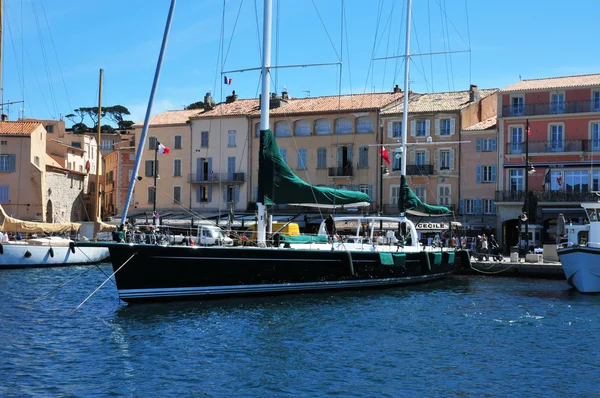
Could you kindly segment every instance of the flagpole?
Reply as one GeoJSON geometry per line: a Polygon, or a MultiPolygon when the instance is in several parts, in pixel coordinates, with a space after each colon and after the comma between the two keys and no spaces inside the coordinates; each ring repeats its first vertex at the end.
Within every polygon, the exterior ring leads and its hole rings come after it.
{"type": "Polygon", "coordinates": [[[156,226],[156,206],[157,186],[157,179],[158,169],[157,162],[158,146],[161,144],[157,141],[155,141],[155,151],[153,177],[154,175],[154,184],[153,205],[153,226],[156,226]]]}
{"type": "Polygon", "coordinates": [[[529,209],[529,191],[528,187],[529,173],[529,156],[528,158],[529,151],[528,144],[529,140],[530,128],[528,118],[526,122],[525,151],[526,151],[525,156],[525,213],[526,217],[525,222],[525,256],[528,250],[529,244],[529,236],[528,232],[529,228],[529,216],[530,218],[529,209]]]}

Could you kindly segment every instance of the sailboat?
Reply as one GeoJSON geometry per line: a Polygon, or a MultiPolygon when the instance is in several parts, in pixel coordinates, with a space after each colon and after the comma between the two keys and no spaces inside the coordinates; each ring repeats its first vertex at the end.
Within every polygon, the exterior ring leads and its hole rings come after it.
{"type": "MultiPolygon", "coordinates": [[[[357,229],[352,238],[342,241],[327,237],[325,223],[321,224],[319,236],[277,239],[269,248],[265,234],[268,222],[267,206],[279,204],[298,205],[329,209],[366,206],[372,201],[365,193],[310,185],[296,176],[281,156],[278,145],[269,125],[271,18],[271,0],[264,0],[264,24],[259,158],[257,247],[199,247],[114,243],[108,245],[120,300],[130,303],[166,300],[208,299],[216,297],[386,287],[421,283],[444,278],[452,274],[457,268],[470,266],[470,258],[465,250],[432,251],[424,249],[419,243],[415,224],[405,216],[409,210],[431,214],[449,214],[448,208],[424,205],[414,194],[402,176],[400,217],[338,217],[333,221],[357,229]],[[375,225],[386,224],[388,235],[380,242],[375,241],[375,225]]],[[[157,73],[161,62],[173,7],[172,2],[157,73]]],[[[140,163],[145,134],[143,130],[136,162],[140,163]]],[[[99,244],[90,242],[77,244],[86,247],[99,244]]],[[[408,85],[408,63],[405,79],[408,85]]],[[[148,109],[145,124],[146,129],[149,117],[148,109]]],[[[135,182],[132,175],[131,191],[135,182]]],[[[405,110],[408,99],[405,95],[405,110]]]]}

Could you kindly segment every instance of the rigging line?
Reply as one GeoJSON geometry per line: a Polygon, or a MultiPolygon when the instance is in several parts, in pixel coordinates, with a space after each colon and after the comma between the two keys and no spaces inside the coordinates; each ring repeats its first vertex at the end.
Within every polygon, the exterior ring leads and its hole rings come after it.
{"type": "MultiPolygon", "coordinates": [[[[417,46],[417,49],[420,54],[420,42],[419,42],[417,30],[414,16],[413,12],[411,15],[413,30],[417,46]]],[[[425,67],[423,61],[423,57],[419,57],[421,64],[423,72],[425,72],[425,67]]],[[[427,80],[425,73],[422,73],[423,76],[425,81],[426,87],[430,86],[427,80]]],[[[410,60],[413,61],[413,59],[411,56],[410,60]]]]}
{"type": "Polygon", "coordinates": [[[375,31],[372,48],[371,53],[371,60],[370,60],[367,72],[365,79],[365,85],[362,93],[366,92],[367,87],[369,82],[370,75],[373,80],[372,73],[374,74],[374,60],[377,47],[377,38],[381,19],[381,15],[383,11],[383,2],[386,0],[379,0],[378,9],[375,27],[375,31]]]}
{"type": "MultiPolygon", "coordinates": [[[[382,84],[381,89],[383,92],[383,90],[385,86],[385,76],[387,68],[387,60],[385,60],[384,63],[384,67],[382,75],[382,84]]],[[[391,23],[388,31],[388,35],[386,47],[386,53],[389,53],[390,43],[392,30],[391,25],[391,23]]],[[[388,17],[388,22],[386,22],[386,27],[387,27],[391,20],[393,12],[393,7],[392,5],[392,9],[388,17]]],[[[392,4],[395,4],[395,0],[394,3],[392,4]]]]}
{"type": "MultiPolygon", "coordinates": [[[[446,35],[448,42],[448,49],[449,53],[448,55],[450,67],[450,74],[452,85],[452,91],[456,90],[455,89],[454,79],[453,66],[452,59],[452,55],[450,52],[451,45],[450,42],[450,38],[448,30],[448,21],[449,23],[448,19],[445,26],[446,28],[446,35]]],[[[443,1],[444,9],[444,14],[446,9],[446,4],[445,0],[441,0],[443,1]]]]}
{"type": "MultiPolygon", "coordinates": [[[[23,55],[21,58],[21,68],[19,68],[18,60],[18,56],[10,22],[6,16],[4,20],[7,20],[8,29],[13,51],[15,58],[16,70],[21,91],[22,99],[26,98],[25,97],[24,78],[24,74],[23,55]]],[[[4,90],[2,90],[2,95],[4,98],[4,90]]],[[[21,48],[23,52],[23,43],[21,48]]],[[[23,40],[23,38],[20,39],[23,40]]]]}
{"type": "Polygon", "coordinates": [[[440,5],[440,16],[441,20],[442,38],[444,52],[446,52],[444,55],[446,69],[446,73],[448,85],[448,91],[452,91],[451,87],[450,86],[450,80],[448,64],[448,56],[447,52],[449,49],[449,47],[447,47],[447,43],[444,39],[445,30],[444,27],[444,22],[443,11],[439,2],[438,1],[438,5],[440,5]]]}
{"type": "MultiPolygon", "coordinates": [[[[429,53],[433,52],[432,44],[431,23],[431,21],[430,0],[427,1],[428,16],[428,20],[429,40],[429,53]]],[[[430,57],[430,62],[431,84],[431,92],[435,92],[434,87],[434,83],[433,62],[433,57],[430,57]]]]}
{"type": "MultiPolygon", "coordinates": [[[[232,31],[231,38],[227,47],[227,51],[223,54],[221,71],[222,71],[226,62],[233,41],[233,37],[238,23],[242,8],[244,1],[242,0],[240,3],[232,31]]],[[[223,30],[223,42],[224,40],[224,18],[223,20],[222,28],[223,30]]]]}
{"type": "Polygon", "coordinates": [[[258,11],[257,0],[254,0],[255,16],[256,29],[257,35],[257,39],[258,53],[257,53],[259,60],[259,65],[260,63],[260,58],[261,58],[260,54],[262,53],[261,46],[260,28],[259,21],[258,11]]]}
{"type": "MultiPolygon", "coordinates": [[[[404,30],[403,25],[405,19],[404,16],[404,12],[406,8],[406,0],[404,0],[401,11],[401,17],[400,21],[398,34],[397,39],[398,39],[396,49],[396,54],[400,54],[401,50],[402,42],[401,37],[404,30]]],[[[404,66],[400,59],[395,59],[395,65],[393,79],[393,84],[397,83],[396,82],[396,78],[400,72],[399,73],[400,69],[404,66]]]]}
{"type": "MultiPolygon", "coordinates": [[[[341,63],[342,57],[337,51],[330,35],[322,18],[316,5],[314,0],[311,0],[316,12],[328,39],[337,57],[340,61],[341,63]]],[[[343,7],[344,0],[342,0],[342,9],[343,7]]],[[[341,48],[340,51],[341,53],[341,48]]]]}
{"type": "Polygon", "coordinates": [[[469,82],[472,83],[472,60],[471,43],[470,28],[469,19],[468,6],[468,2],[469,1],[465,0],[465,4],[466,22],[467,30],[469,54],[469,82]]]}
{"type": "Polygon", "coordinates": [[[40,43],[41,52],[44,63],[44,68],[48,81],[48,85],[52,106],[54,109],[54,113],[53,117],[57,119],[58,111],[54,89],[52,83],[50,70],[49,65],[48,58],[46,54],[44,41],[39,20],[38,13],[36,12],[36,8],[35,3],[32,3],[32,8],[37,30],[40,43]]]}
{"type": "MultiPolygon", "coordinates": [[[[279,66],[279,51],[280,33],[279,35],[280,29],[280,1],[276,0],[276,19],[275,42],[275,64],[279,66]]],[[[278,92],[278,76],[280,70],[276,69],[274,79],[274,92],[278,92]]]]}
{"type": "Polygon", "coordinates": [[[464,39],[458,30],[454,25],[448,16],[446,12],[445,2],[443,7],[439,0],[434,0],[438,5],[443,15],[452,26],[458,35],[465,45],[469,45],[468,44],[464,39]]]}
{"type": "Polygon", "coordinates": [[[69,106],[70,110],[72,107],[69,96],[67,88],[61,66],[59,58],[57,53],[55,44],[48,20],[44,5],[43,0],[40,0],[40,4],[41,4],[44,16],[48,30],[52,46],[58,67],[65,92],[69,106]]]}

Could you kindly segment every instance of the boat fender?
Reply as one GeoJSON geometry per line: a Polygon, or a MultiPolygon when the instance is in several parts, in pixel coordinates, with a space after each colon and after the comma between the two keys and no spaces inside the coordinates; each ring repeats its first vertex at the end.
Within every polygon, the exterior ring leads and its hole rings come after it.
{"type": "Polygon", "coordinates": [[[0,244],[0,255],[3,254],[3,247],[1,243],[0,244]]]}
{"type": "Polygon", "coordinates": [[[69,246],[72,253],[75,254],[75,247],[74,242],[69,242],[69,246]]]}
{"type": "Polygon", "coordinates": [[[31,252],[30,254],[29,250],[27,250],[24,255],[25,258],[30,258],[31,256],[31,252]]]}
{"type": "Polygon", "coordinates": [[[49,248],[48,252],[53,259],[54,256],[54,252],[53,248],[49,248]]]}

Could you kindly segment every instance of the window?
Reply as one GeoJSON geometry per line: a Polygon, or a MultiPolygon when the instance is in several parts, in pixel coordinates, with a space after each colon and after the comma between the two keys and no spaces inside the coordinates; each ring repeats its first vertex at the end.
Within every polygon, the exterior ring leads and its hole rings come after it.
{"type": "Polygon", "coordinates": [[[182,160],[180,159],[175,159],[174,161],[173,176],[181,176],[182,174],[182,160]]]}
{"type": "Polygon", "coordinates": [[[496,180],[496,165],[489,165],[485,166],[482,166],[482,177],[481,182],[488,183],[497,181],[496,180]]]}
{"type": "Polygon", "coordinates": [[[439,121],[440,125],[439,135],[444,136],[449,136],[453,134],[454,132],[452,131],[453,123],[451,123],[455,120],[447,118],[449,119],[442,119],[439,121]]]}
{"type": "Polygon", "coordinates": [[[464,214],[476,214],[475,211],[475,199],[465,199],[464,202],[464,214]]]}
{"type": "Polygon", "coordinates": [[[275,135],[278,137],[286,137],[291,135],[290,126],[287,121],[279,121],[275,123],[275,135]]]}
{"type": "Polygon", "coordinates": [[[511,127],[510,130],[511,131],[510,154],[518,154],[522,153],[523,139],[523,127],[511,127]]]}
{"type": "Polygon", "coordinates": [[[562,93],[554,93],[552,94],[551,95],[551,103],[550,105],[551,113],[564,113],[565,109],[565,95],[562,93]]]}
{"type": "MultiPolygon", "coordinates": [[[[145,163],[145,176],[148,177],[153,177],[154,175],[154,161],[152,160],[146,160],[145,163]]],[[[156,172],[158,176],[159,173],[159,163],[157,159],[156,168],[156,172]]]]}
{"type": "Polygon", "coordinates": [[[398,205],[399,198],[400,186],[398,185],[391,185],[390,188],[390,204],[393,205],[398,205]]]}
{"type": "Polygon", "coordinates": [[[307,150],[303,148],[299,148],[301,149],[298,149],[297,168],[299,170],[305,170],[306,168],[306,164],[307,150]]]}
{"type": "Polygon", "coordinates": [[[358,163],[358,167],[361,168],[368,168],[369,166],[369,147],[367,146],[362,146],[358,148],[358,156],[359,154],[358,163]]]}
{"type": "Polygon", "coordinates": [[[287,163],[287,149],[283,148],[280,148],[280,154],[284,161],[285,162],[287,163]]]}
{"type": "Polygon", "coordinates": [[[147,194],[147,202],[150,203],[154,203],[155,197],[155,188],[153,187],[148,187],[147,194]]]}
{"type": "MultiPolygon", "coordinates": [[[[72,147],[78,148],[82,148],[81,142],[79,142],[73,141],[71,144],[72,147]]],[[[103,149],[102,147],[101,145],[101,149],[103,149]]]]}
{"type": "Polygon", "coordinates": [[[373,199],[373,185],[361,184],[359,187],[359,191],[367,195],[372,199],[373,199]]]}
{"type": "Polygon", "coordinates": [[[420,166],[425,165],[425,160],[426,156],[425,155],[425,151],[419,151],[415,153],[415,165],[419,165],[420,166]]]}
{"type": "Polygon", "coordinates": [[[14,172],[16,169],[16,155],[12,154],[0,154],[0,172],[14,172]]]}
{"type": "Polygon", "coordinates": [[[0,203],[8,203],[9,201],[9,185],[0,185],[0,203]]]}
{"type": "Polygon", "coordinates": [[[348,118],[337,118],[335,122],[335,133],[338,134],[350,134],[352,131],[352,121],[348,118]]]}
{"type": "Polygon", "coordinates": [[[496,151],[496,149],[497,143],[496,138],[477,138],[477,150],[478,152],[482,151],[487,152],[496,151]]]}
{"type": "Polygon", "coordinates": [[[39,169],[40,165],[40,157],[38,156],[34,156],[34,163],[39,169]]]}
{"type": "Polygon", "coordinates": [[[356,129],[357,133],[372,133],[373,131],[373,125],[372,120],[370,117],[364,116],[366,117],[360,117],[356,119],[356,129]]]}
{"type": "Polygon", "coordinates": [[[300,136],[309,136],[310,134],[310,122],[307,120],[300,120],[295,122],[295,135],[300,136]]]}
{"type": "Polygon", "coordinates": [[[228,133],[228,144],[227,142],[228,147],[235,147],[236,145],[236,131],[234,130],[229,130],[228,133]]]}
{"type": "Polygon", "coordinates": [[[237,193],[239,189],[235,186],[233,185],[229,185],[224,188],[224,195],[223,200],[228,203],[233,202],[238,202],[239,198],[237,193]]]}
{"type": "Polygon", "coordinates": [[[562,173],[561,171],[553,171],[551,174],[550,186],[550,190],[557,191],[561,191],[563,186],[562,173]]]}
{"type": "Polygon", "coordinates": [[[317,149],[317,167],[318,169],[322,169],[327,167],[326,159],[327,149],[323,147],[317,149]]]}
{"type": "Polygon", "coordinates": [[[451,204],[451,186],[447,184],[441,184],[439,185],[438,186],[438,204],[446,206],[451,204]]]}
{"type": "Polygon", "coordinates": [[[591,132],[592,146],[592,150],[595,151],[600,150],[600,123],[596,122],[591,124],[591,132]]]}
{"type": "MultiPolygon", "coordinates": [[[[113,149],[113,141],[111,140],[101,140],[100,149],[108,150],[113,149]]],[[[77,143],[79,148],[81,147],[81,143],[77,143]]],[[[73,146],[75,146],[74,144],[73,146]]]]}
{"type": "Polygon", "coordinates": [[[592,191],[599,191],[600,189],[600,171],[598,171],[596,170],[592,172],[592,191]]]}
{"type": "Polygon", "coordinates": [[[209,132],[207,131],[202,131],[201,134],[201,141],[200,146],[203,147],[208,147],[209,145],[209,132]]]}
{"type": "Polygon", "coordinates": [[[150,137],[149,138],[149,150],[156,150],[157,144],[157,137],[153,136],[152,136],[150,137]]]}
{"type": "Polygon", "coordinates": [[[389,132],[388,133],[388,137],[391,138],[401,138],[402,136],[402,122],[390,122],[391,126],[391,128],[389,132]]]}
{"type": "Polygon", "coordinates": [[[512,116],[520,116],[524,114],[524,97],[520,96],[518,97],[512,97],[511,100],[511,112],[512,116]]]}
{"type": "Polygon", "coordinates": [[[331,124],[329,120],[327,119],[319,119],[315,121],[315,134],[319,135],[330,134],[331,132],[331,124]]]}
{"type": "Polygon", "coordinates": [[[589,176],[588,171],[566,171],[565,174],[565,184],[564,191],[571,193],[580,193],[589,191],[589,176]]]}
{"type": "Polygon", "coordinates": [[[54,133],[54,125],[46,125],[45,128],[47,132],[47,133],[52,134],[54,133]]]}
{"type": "Polygon", "coordinates": [[[181,186],[174,186],[173,189],[173,199],[175,204],[180,204],[181,202],[181,186]]]}
{"type": "Polygon", "coordinates": [[[7,144],[7,140],[2,140],[1,142],[0,140],[0,145],[5,146],[9,145],[7,144]]]}
{"type": "Polygon", "coordinates": [[[402,155],[399,153],[394,153],[391,160],[392,165],[392,169],[393,171],[397,171],[401,170],[402,159],[402,155]]]}
{"type": "Polygon", "coordinates": [[[524,187],[524,181],[523,177],[524,171],[523,169],[520,169],[516,170],[510,170],[509,175],[509,187],[510,191],[515,192],[523,191],[524,187]]]}
{"type": "Polygon", "coordinates": [[[175,135],[174,138],[174,149],[182,149],[182,136],[180,135],[175,135]]]}
{"type": "Polygon", "coordinates": [[[494,214],[496,213],[495,204],[494,200],[490,199],[484,199],[483,202],[483,213],[486,214],[494,214]]]}
{"type": "Polygon", "coordinates": [[[440,170],[450,170],[451,168],[451,151],[449,150],[440,150],[440,170]]]}
{"type": "Polygon", "coordinates": [[[592,111],[600,111],[600,91],[594,91],[592,94],[592,111]]]}
{"type": "Polygon", "coordinates": [[[426,185],[414,185],[413,187],[413,191],[418,198],[423,202],[425,203],[426,201],[426,185]]]}
{"type": "Polygon", "coordinates": [[[417,121],[416,126],[416,136],[420,137],[421,136],[426,136],[427,128],[427,121],[417,121]]]}
{"type": "Polygon", "coordinates": [[[563,125],[550,125],[550,133],[549,152],[563,152],[564,146],[563,125]]]}
{"type": "Polygon", "coordinates": [[[212,190],[210,186],[209,186],[203,185],[205,186],[200,186],[196,187],[196,202],[199,203],[203,203],[210,202],[211,200],[211,192],[212,190]]]}

